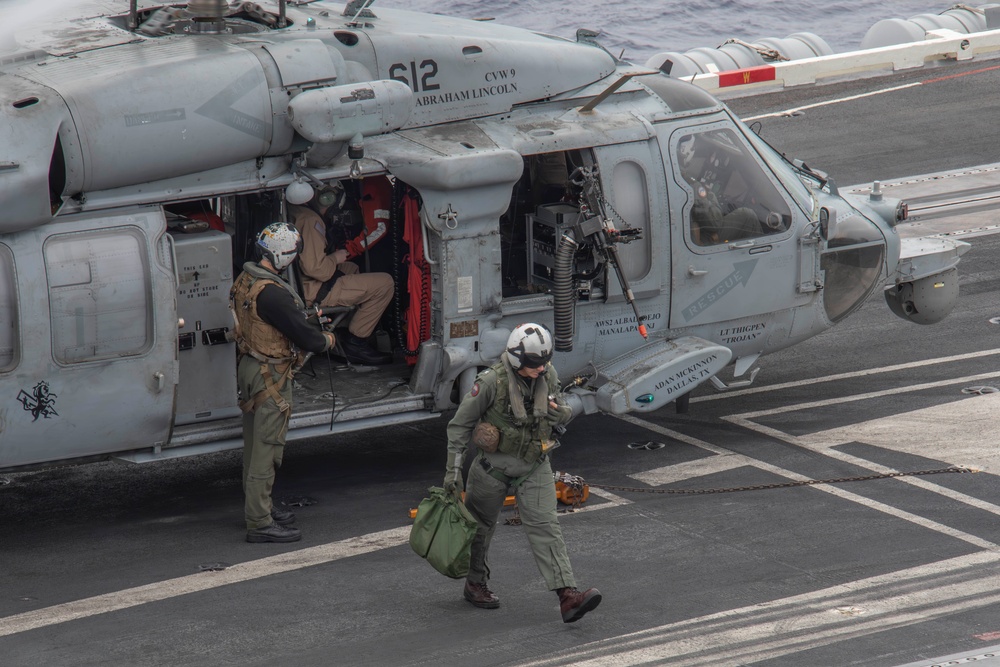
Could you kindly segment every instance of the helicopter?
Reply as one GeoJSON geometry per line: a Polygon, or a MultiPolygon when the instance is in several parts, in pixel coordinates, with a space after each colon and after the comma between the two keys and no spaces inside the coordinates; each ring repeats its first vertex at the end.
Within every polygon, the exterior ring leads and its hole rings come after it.
{"type": "Polygon", "coordinates": [[[499,359],[512,328],[525,321],[543,324],[555,334],[554,360],[574,414],[648,412],[682,401],[706,381],[721,390],[753,382],[761,357],[827,331],[881,290],[895,315],[922,325],[945,318],[958,296],[958,260],[969,244],[947,239],[901,239],[896,226],[906,218],[906,203],[883,196],[877,182],[868,196],[840,193],[832,177],[777,152],[713,96],[690,83],[621,59],[601,46],[594,31],[579,29],[574,41],[493,23],[373,7],[370,0],[246,2],[199,0],[175,4],[81,0],[52,20],[20,27],[14,40],[0,41],[0,470],[12,471],[93,460],[152,461],[242,447],[229,290],[259,231],[331,184],[354,188],[379,181],[393,193],[382,209],[389,233],[360,260],[371,268],[377,248],[395,280],[396,299],[376,340],[395,361],[377,369],[311,359],[298,373],[289,440],[436,418],[456,406],[480,370],[499,359]]]}

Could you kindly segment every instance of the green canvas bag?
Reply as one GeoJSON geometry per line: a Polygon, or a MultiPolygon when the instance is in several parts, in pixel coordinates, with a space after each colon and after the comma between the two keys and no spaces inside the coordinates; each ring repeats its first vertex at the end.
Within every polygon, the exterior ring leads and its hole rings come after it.
{"type": "Polygon", "coordinates": [[[409,543],[414,552],[426,560],[440,573],[455,579],[464,577],[468,574],[471,554],[471,545],[479,525],[464,504],[452,494],[439,487],[430,487],[428,491],[430,495],[419,504],[409,538],[409,543]]]}

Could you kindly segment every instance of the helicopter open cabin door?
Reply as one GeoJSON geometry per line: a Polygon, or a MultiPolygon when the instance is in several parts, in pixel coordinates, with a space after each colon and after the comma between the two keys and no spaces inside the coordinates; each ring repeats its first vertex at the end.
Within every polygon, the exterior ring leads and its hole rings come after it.
{"type": "MultiPolygon", "coordinates": [[[[650,335],[665,328],[670,299],[670,271],[669,240],[665,226],[653,222],[667,219],[667,206],[664,174],[655,139],[596,147],[593,151],[600,182],[600,196],[603,200],[603,214],[617,232],[627,232],[615,246],[622,274],[634,297],[643,324],[650,335]]],[[[645,341],[640,334],[632,305],[627,302],[622,285],[614,266],[606,265],[601,287],[606,293],[603,299],[592,299],[578,307],[580,335],[586,336],[591,330],[595,336],[595,353],[606,358],[613,358],[641,346],[645,341]]]]}
{"type": "MultiPolygon", "coordinates": [[[[581,361],[589,365],[596,408],[608,413],[653,412],[711,377],[730,361],[730,350],[696,335],[668,336],[666,321],[672,299],[668,186],[657,140],[653,136],[644,141],[621,142],[592,148],[593,161],[574,171],[573,180],[587,209],[578,227],[586,234],[580,248],[595,257],[598,266],[589,271],[579,252],[575,258],[576,304],[576,347],[585,352],[581,361]]],[[[555,348],[561,350],[560,304],[557,290],[555,348]]]]}
{"type": "Polygon", "coordinates": [[[758,353],[763,336],[786,334],[792,323],[782,316],[813,297],[798,288],[799,253],[804,251],[796,235],[807,219],[748,138],[731,121],[693,126],[671,132],[664,159],[669,161],[671,189],[678,194],[671,197],[674,296],[670,311],[670,328],[707,327],[709,336],[732,349],[734,358],[758,353]]]}
{"type": "Polygon", "coordinates": [[[75,215],[27,233],[0,235],[0,384],[7,389],[0,410],[0,468],[93,456],[135,448],[150,448],[166,442],[170,434],[177,377],[177,326],[172,253],[161,208],[146,207],[99,215],[75,215]]]}

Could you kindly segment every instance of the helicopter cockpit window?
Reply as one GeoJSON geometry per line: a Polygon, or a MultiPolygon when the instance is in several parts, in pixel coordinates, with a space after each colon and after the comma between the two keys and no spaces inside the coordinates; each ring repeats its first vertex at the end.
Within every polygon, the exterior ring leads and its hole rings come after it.
{"type": "Polygon", "coordinates": [[[699,246],[710,246],[782,233],[788,230],[792,220],[790,207],[745,145],[732,129],[718,129],[687,135],[681,138],[677,145],[677,160],[683,181],[691,191],[692,201],[688,214],[692,242],[699,246]]]}
{"type": "Polygon", "coordinates": [[[803,176],[801,172],[793,170],[788,160],[772,147],[763,139],[752,131],[744,134],[768,165],[774,174],[781,182],[798,205],[808,214],[812,213],[814,206],[814,201],[805,182],[816,183],[814,178],[803,176]]]}
{"type": "Polygon", "coordinates": [[[105,231],[55,235],[46,241],[43,251],[49,294],[53,355],[60,363],[75,363],[140,354],[149,348],[151,341],[151,293],[144,239],[138,230],[125,228],[105,231]]]}
{"type": "Polygon", "coordinates": [[[8,247],[0,244],[0,371],[8,370],[14,366],[17,359],[18,330],[17,303],[15,287],[13,255],[8,247]]]}

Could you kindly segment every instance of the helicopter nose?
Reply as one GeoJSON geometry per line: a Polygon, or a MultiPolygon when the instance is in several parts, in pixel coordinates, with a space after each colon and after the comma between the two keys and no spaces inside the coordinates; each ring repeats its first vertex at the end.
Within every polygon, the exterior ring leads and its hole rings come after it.
{"type": "Polygon", "coordinates": [[[0,212],[0,234],[31,228],[49,222],[61,205],[69,174],[64,144],[75,131],[67,106],[61,97],[52,90],[17,77],[0,74],[0,212]]]}

